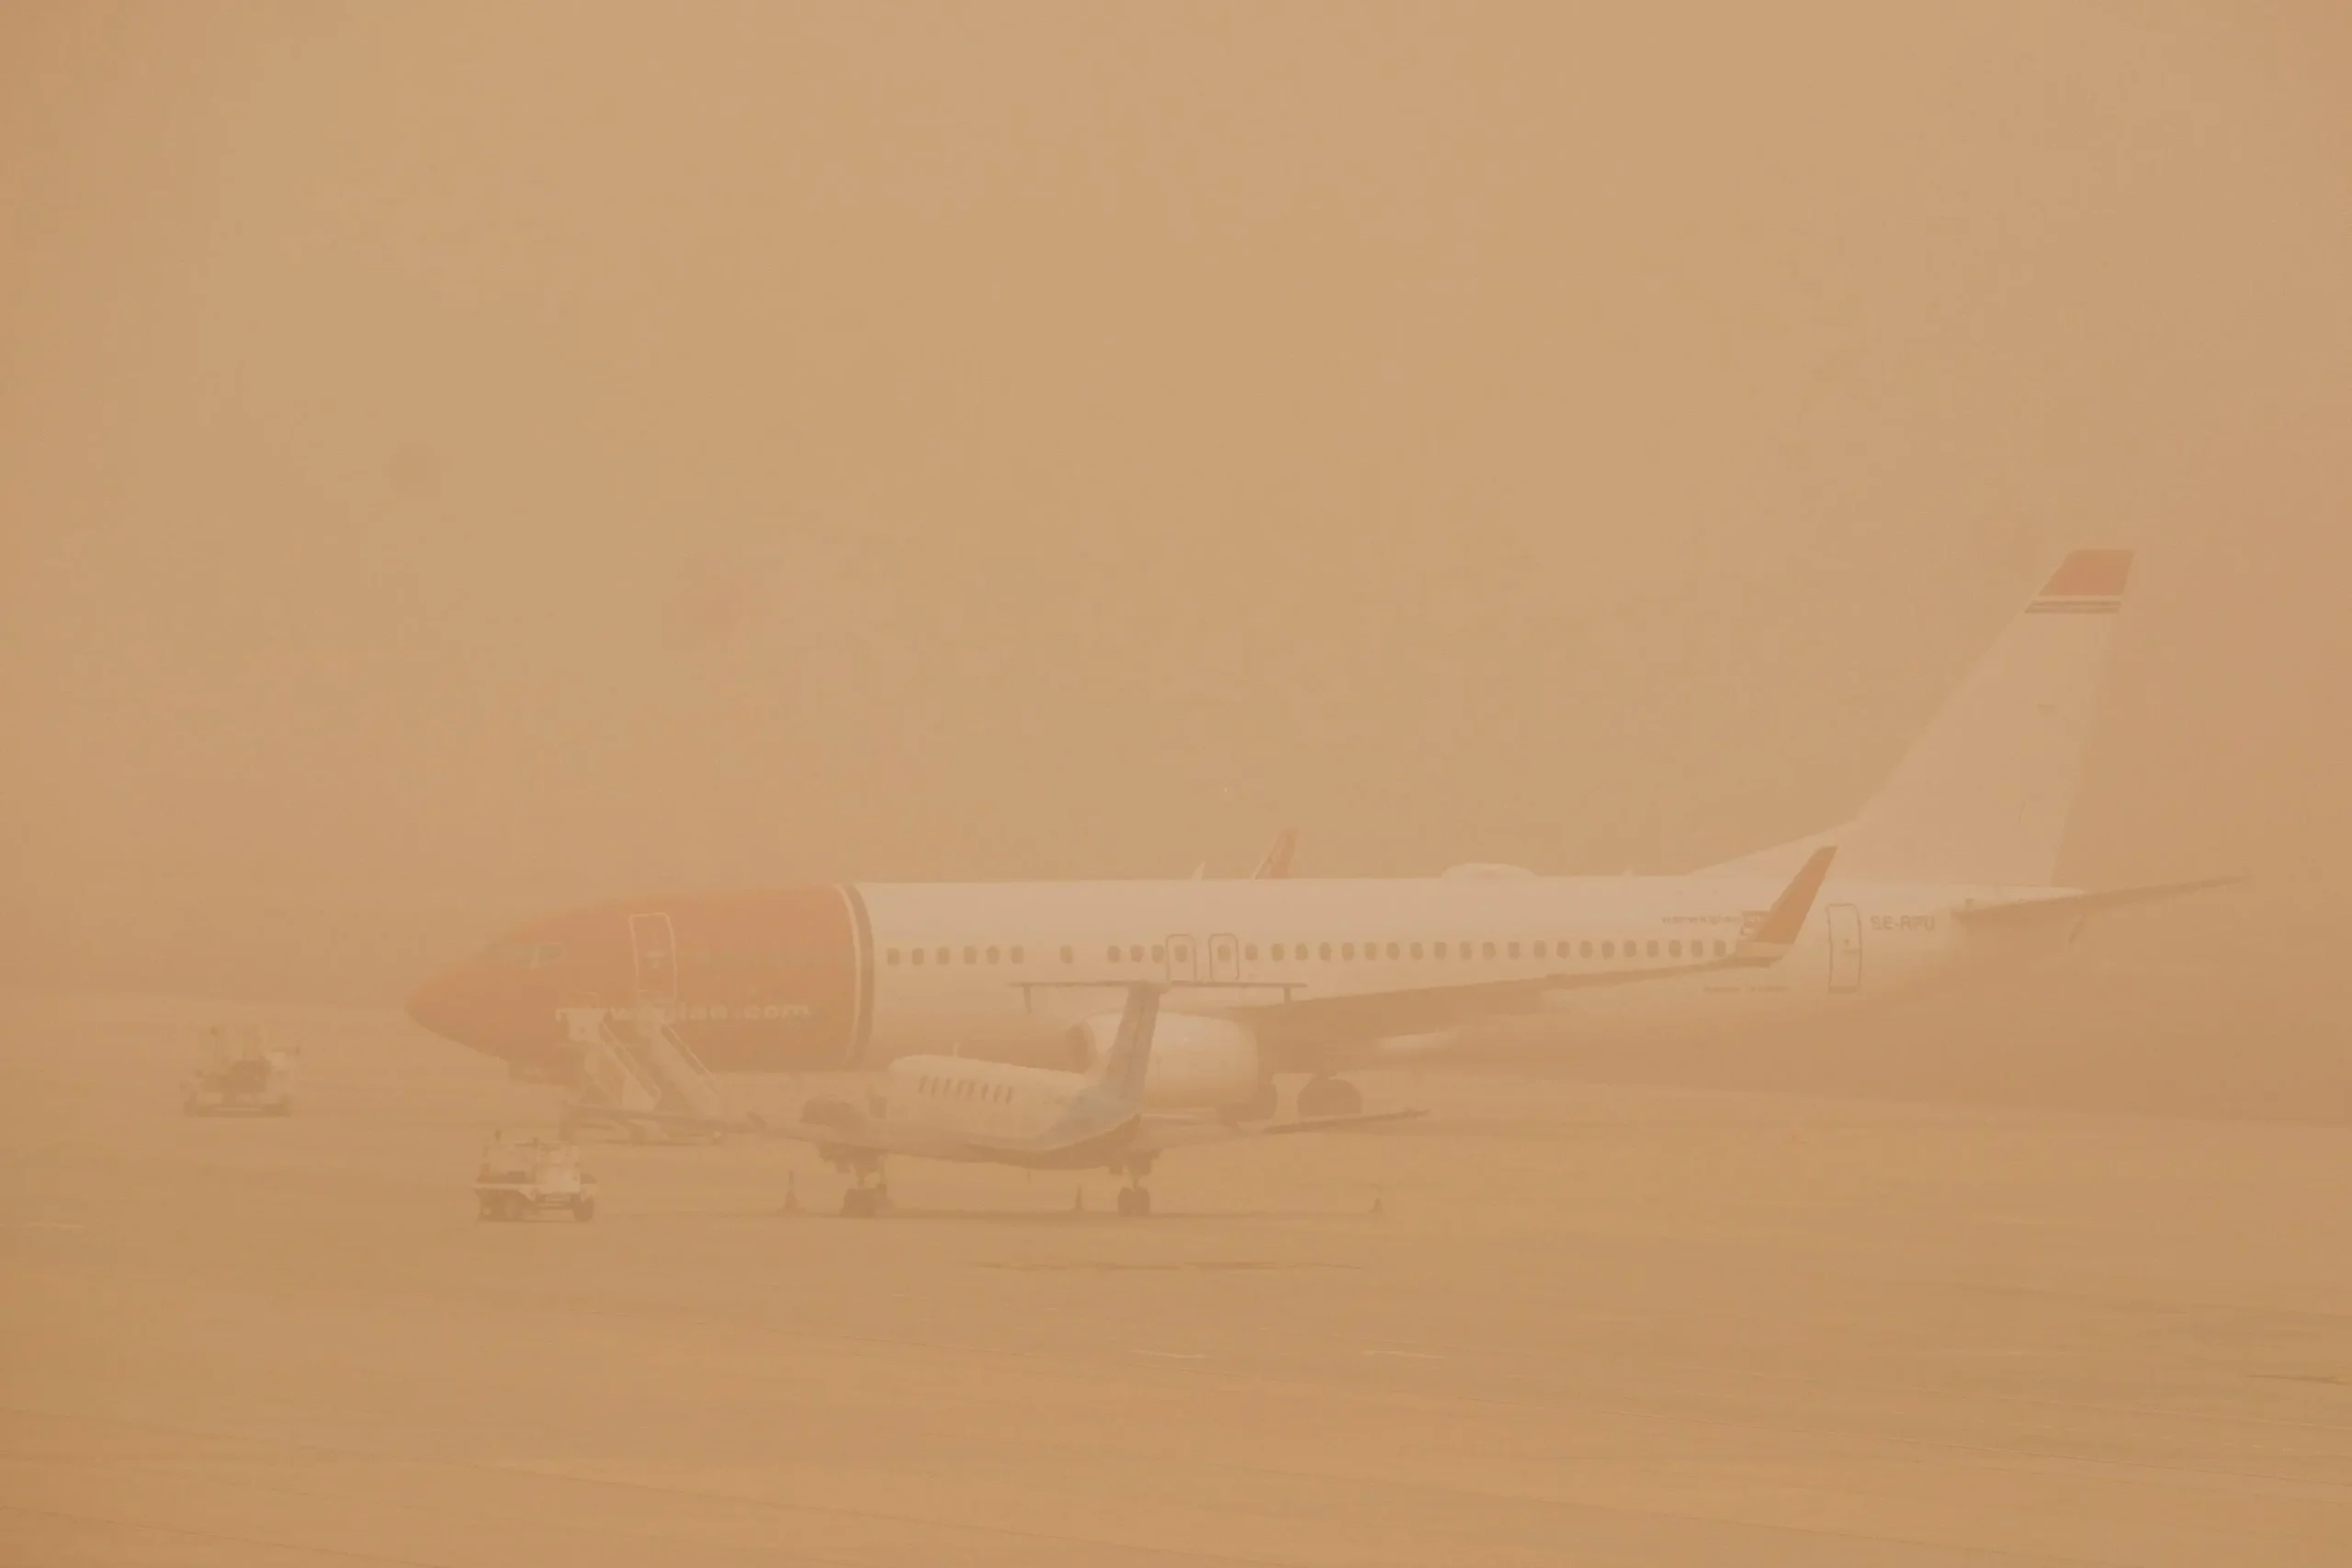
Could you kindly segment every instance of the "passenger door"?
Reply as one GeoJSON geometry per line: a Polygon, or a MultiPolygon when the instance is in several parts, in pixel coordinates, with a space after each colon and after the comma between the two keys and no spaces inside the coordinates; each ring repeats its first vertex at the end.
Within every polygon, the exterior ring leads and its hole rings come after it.
{"type": "Polygon", "coordinates": [[[1831,992],[1849,992],[1859,989],[1861,982],[1862,929],[1859,908],[1849,903],[1827,906],[1826,912],[1830,951],[1828,987],[1831,992]]]}
{"type": "Polygon", "coordinates": [[[635,999],[638,1006],[670,1007],[677,1001],[677,953],[671,915],[663,911],[630,915],[629,925],[634,957],[635,999]]]}

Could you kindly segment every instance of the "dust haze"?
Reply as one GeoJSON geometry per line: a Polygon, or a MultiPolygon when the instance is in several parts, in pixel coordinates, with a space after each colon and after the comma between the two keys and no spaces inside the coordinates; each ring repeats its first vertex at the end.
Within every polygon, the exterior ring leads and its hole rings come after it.
{"type": "Polygon", "coordinates": [[[17,4],[0,14],[0,987],[6,988],[10,1251],[4,1561],[505,1562],[514,1541],[587,1562],[2336,1562],[2352,1539],[2352,1285],[2342,1203],[2352,1151],[2352,832],[2344,806],[2352,729],[2352,20],[2334,5],[775,6],[17,4]],[[787,1158],[758,1148],[601,1151],[608,1220],[582,1234],[471,1229],[464,1180],[480,1134],[552,1101],[398,1017],[411,987],[523,916],[623,893],[801,883],[1238,875],[1288,823],[1310,875],[1419,875],[1474,860],[1585,874],[1693,869],[1849,816],[2064,551],[2139,551],[2060,879],[2086,889],[2245,873],[2244,886],[2099,921],[2064,964],[1862,1019],[1695,1047],[1580,1041],[1532,1080],[1418,1072],[1396,1084],[1427,1124],[1192,1165],[1150,1238],[1064,1218],[1070,1186],[933,1172],[929,1227],[771,1224],[787,1158]],[[212,1019],[257,1019],[302,1049],[302,1112],[283,1124],[182,1124],[173,1088],[212,1019]]]}

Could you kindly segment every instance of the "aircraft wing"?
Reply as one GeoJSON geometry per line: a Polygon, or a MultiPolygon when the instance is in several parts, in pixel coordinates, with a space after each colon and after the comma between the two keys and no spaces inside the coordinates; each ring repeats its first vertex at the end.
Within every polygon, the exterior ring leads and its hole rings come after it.
{"type": "Polygon", "coordinates": [[[1643,984],[1681,976],[1770,965],[1787,953],[1803,928],[1836,853],[1834,846],[1814,852],[1760,920],[1722,958],[1567,972],[1469,984],[1235,1004],[1224,1010],[1268,1038],[1380,1037],[1429,1032],[1484,1019],[1538,1010],[1554,991],[1643,984]]]}
{"type": "Polygon", "coordinates": [[[2094,892],[2068,894],[1962,908],[1954,913],[1965,925],[1996,927],[2071,919],[2127,906],[2169,899],[2246,881],[2243,874],[2094,892]]]}
{"type": "Polygon", "coordinates": [[[1258,1137],[1349,1130],[1381,1123],[1417,1119],[1427,1113],[1416,1109],[1297,1120],[1250,1126],[1238,1126],[1208,1117],[1146,1116],[1131,1149],[1137,1153],[1157,1153],[1170,1149],[1258,1137]]]}
{"type": "Polygon", "coordinates": [[[970,1145],[968,1138],[878,1118],[863,1117],[849,1125],[798,1121],[772,1121],[756,1116],[729,1120],[648,1111],[627,1113],[632,1119],[698,1130],[811,1144],[880,1154],[944,1158],[970,1145]]]}

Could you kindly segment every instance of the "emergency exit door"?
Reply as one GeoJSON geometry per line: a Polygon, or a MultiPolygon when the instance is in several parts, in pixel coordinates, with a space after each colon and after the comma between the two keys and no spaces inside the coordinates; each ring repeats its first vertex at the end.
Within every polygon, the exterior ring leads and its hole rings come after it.
{"type": "Polygon", "coordinates": [[[633,952],[637,1005],[667,1008],[677,1000],[677,953],[671,915],[665,911],[631,914],[629,925],[633,952]]]}
{"type": "Polygon", "coordinates": [[[1826,913],[1829,944],[1829,966],[1828,989],[1833,992],[1850,992],[1859,988],[1861,981],[1862,928],[1860,909],[1850,903],[1827,906],[1826,913]]]}

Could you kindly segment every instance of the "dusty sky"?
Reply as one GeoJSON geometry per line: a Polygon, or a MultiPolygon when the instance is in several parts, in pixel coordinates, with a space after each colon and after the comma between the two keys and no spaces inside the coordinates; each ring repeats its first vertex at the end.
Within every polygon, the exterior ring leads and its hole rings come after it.
{"type": "Polygon", "coordinates": [[[0,532],[5,532],[5,981],[385,999],[516,912],[659,883],[1241,872],[1279,824],[1301,824],[1306,873],[1417,873],[1475,858],[1566,871],[1682,868],[1826,825],[1856,806],[2059,551],[2080,543],[2143,550],[2067,869],[2091,885],[2251,870],[2256,888],[2121,927],[2101,963],[2172,976],[2173,993],[2334,1028],[2349,1020],[2346,716],[2352,713],[2352,19],[2337,6],[11,6],[0,17],[0,532]]]}

